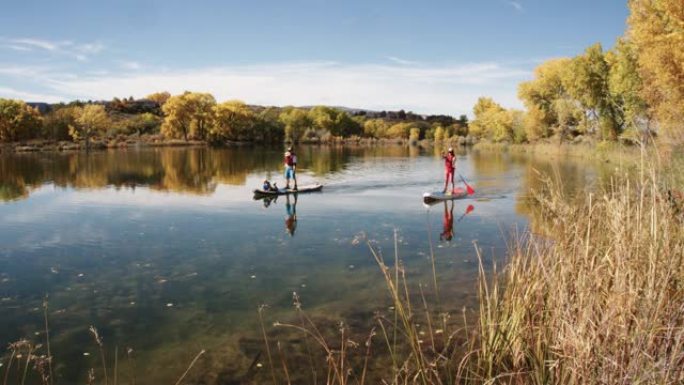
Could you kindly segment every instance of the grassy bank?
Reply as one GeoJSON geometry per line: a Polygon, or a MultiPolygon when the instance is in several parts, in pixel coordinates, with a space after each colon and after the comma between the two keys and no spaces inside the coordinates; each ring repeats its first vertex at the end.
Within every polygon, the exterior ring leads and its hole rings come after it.
{"type": "Polygon", "coordinates": [[[557,143],[543,142],[523,144],[494,143],[485,141],[477,143],[473,147],[473,151],[488,152],[524,153],[552,157],[582,157],[587,159],[606,160],[610,161],[623,159],[628,160],[637,160],[640,156],[640,151],[638,146],[626,145],[615,142],[581,143],[567,143],[560,145],[557,143]]]}
{"type": "Polygon", "coordinates": [[[550,241],[529,235],[512,244],[509,266],[489,283],[483,275],[481,282],[480,325],[469,354],[464,360],[460,373],[465,382],[541,383],[681,383],[684,379],[684,287],[684,220],[681,199],[673,196],[678,189],[670,184],[671,178],[659,168],[643,166],[638,181],[617,178],[607,191],[589,194],[578,202],[569,202],[551,181],[547,190],[536,195],[554,238],[550,241]]]}
{"type": "MultiPolygon", "coordinates": [[[[384,256],[369,243],[372,256],[377,262],[393,304],[390,314],[377,314],[375,325],[362,348],[346,340],[349,331],[341,328],[337,343],[320,333],[315,324],[304,321],[297,328],[323,348],[328,375],[326,384],[363,383],[367,381],[369,364],[379,357],[392,357],[383,367],[385,384],[584,384],[589,383],[672,384],[684,382],[684,211],[681,168],[684,159],[676,150],[668,154],[643,154],[653,162],[640,162],[637,174],[617,172],[611,183],[602,190],[571,198],[563,195],[561,181],[548,180],[544,189],[533,193],[548,231],[544,237],[526,232],[512,239],[507,266],[492,275],[485,274],[487,268],[480,258],[479,321],[470,325],[465,310],[458,325],[452,321],[460,315],[440,313],[439,300],[427,295],[432,285],[415,285],[407,275],[397,254],[384,256]]],[[[273,364],[273,377],[280,378],[282,370],[273,364]]]]}

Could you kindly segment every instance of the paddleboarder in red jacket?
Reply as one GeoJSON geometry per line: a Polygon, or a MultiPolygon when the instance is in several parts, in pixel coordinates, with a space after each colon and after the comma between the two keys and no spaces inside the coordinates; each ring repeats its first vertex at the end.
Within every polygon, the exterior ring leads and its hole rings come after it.
{"type": "Polygon", "coordinates": [[[454,176],[456,165],[456,157],[453,148],[449,148],[447,153],[442,156],[444,161],[445,169],[445,183],[444,188],[442,192],[446,194],[449,182],[451,180],[452,189],[451,191],[455,190],[454,176]]]}

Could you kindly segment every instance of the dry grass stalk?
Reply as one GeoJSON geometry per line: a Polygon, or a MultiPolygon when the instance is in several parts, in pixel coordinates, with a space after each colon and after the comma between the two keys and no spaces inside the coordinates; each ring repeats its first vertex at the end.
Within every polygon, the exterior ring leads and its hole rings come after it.
{"type": "Polygon", "coordinates": [[[571,203],[558,185],[550,184],[547,192],[537,195],[547,225],[554,236],[551,241],[530,235],[514,242],[504,275],[488,279],[480,262],[480,326],[470,354],[464,357],[458,376],[466,383],[557,384],[576,383],[653,383],[664,384],[684,382],[684,262],[684,227],[668,202],[662,177],[654,167],[643,172],[640,180],[616,179],[598,198],[591,195],[579,203],[571,203]]]}

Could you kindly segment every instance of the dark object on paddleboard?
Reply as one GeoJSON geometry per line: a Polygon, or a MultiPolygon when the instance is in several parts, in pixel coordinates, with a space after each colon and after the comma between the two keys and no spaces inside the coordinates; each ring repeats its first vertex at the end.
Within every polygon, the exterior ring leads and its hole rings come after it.
{"type": "Polygon", "coordinates": [[[282,195],[294,194],[314,192],[321,191],[324,185],[318,184],[299,186],[297,190],[291,189],[280,188],[276,190],[270,190],[268,191],[260,189],[254,189],[253,192],[255,197],[273,196],[282,195]]]}
{"type": "Polygon", "coordinates": [[[434,202],[452,200],[465,198],[469,193],[464,189],[459,187],[450,192],[444,193],[440,191],[432,192],[427,192],[423,194],[423,201],[428,204],[434,202]]]}

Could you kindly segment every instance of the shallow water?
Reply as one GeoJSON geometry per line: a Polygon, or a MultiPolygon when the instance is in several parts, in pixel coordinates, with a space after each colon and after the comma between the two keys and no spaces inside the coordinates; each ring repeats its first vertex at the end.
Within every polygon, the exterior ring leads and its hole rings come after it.
{"type": "Polygon", "coordinates": [[[486,266],[505,261],[506,240],[515,230],[522,231],[530,225],[529,213],[534,211],[527,198],[530,189],[539,185],[540,174],[561,178],[568,193],[582,192],[603,171],[580,160],[541,159],[520,155],[462,152],[458,157],[459,171],[477,188],[474,197],[425,207],[421,193],[441,189],[442,165],[436,150],[400,147],[333,147],[303,146],[298,149],[300,185],[318,181],[325,185],[323,192],[280,198],[273,201],[253,200],[252,191],[266,177],[282,185],[281,150],[265,148],[212,149],[148,149],[66,154],[20,154],[0,157],[0,347],[22,338],[44,342],[43,297],[48,294],[50,330],[58,384],[83,383],[88,368],[99,367],[98,349],[87,329],[92,324],[98,329],[111,356],[116,345],[120,354],[130,347],[135,352],[137,384],[174,383],[195,354],[204,347],[208,352],[201,371],[217,382],[230,383],[254,358],[254,346],[260,335],[257,307],[267,303],[266,323],[292,318],[292,292],[298,292],[307,311],[322,320],[362,320],[390,304],[380,273],[365,240],[393,260],[395,230],[401,257],[412,285],[423,284],[428,298],[450,312],[475,308],[477,261],[474,243],[482,249],[486,266]]]}

